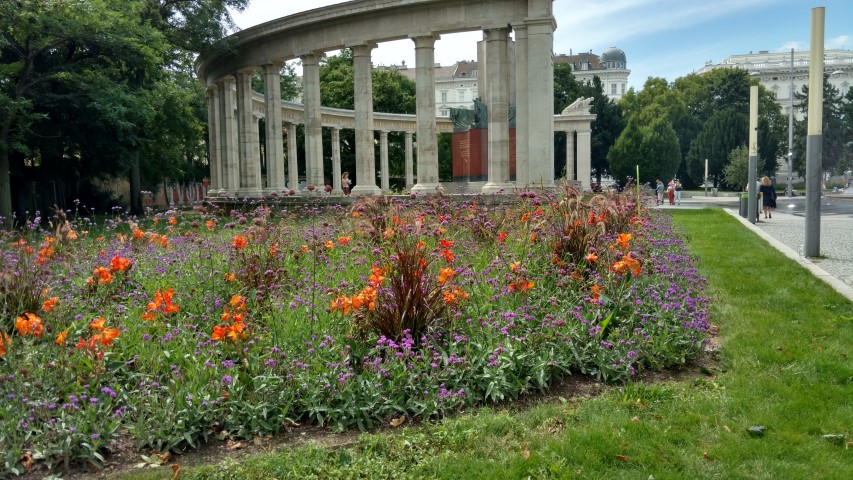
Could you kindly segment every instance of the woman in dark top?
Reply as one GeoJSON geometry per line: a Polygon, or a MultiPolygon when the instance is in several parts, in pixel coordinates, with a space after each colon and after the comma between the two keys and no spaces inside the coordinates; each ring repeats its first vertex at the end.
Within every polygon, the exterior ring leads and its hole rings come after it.
{"type": "Polygon", "coordinates": [[[761,195],[764,214],[764,219],[772,218],[772,213],[771,209],[776,208],[776,194],[770,180],[767,176],[761,177],[759,192],[761,195]]]}

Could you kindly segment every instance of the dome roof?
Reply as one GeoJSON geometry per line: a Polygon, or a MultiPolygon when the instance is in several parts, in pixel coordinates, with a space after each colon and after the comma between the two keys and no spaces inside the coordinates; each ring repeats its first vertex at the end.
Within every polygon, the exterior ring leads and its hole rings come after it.
{"type": "Polygon", "coordinates": [[[626,63],[626,56],[623,50],[616,47],[609,47],[601,56],[601,63],[609,62],[613,62],[626,63]]]}

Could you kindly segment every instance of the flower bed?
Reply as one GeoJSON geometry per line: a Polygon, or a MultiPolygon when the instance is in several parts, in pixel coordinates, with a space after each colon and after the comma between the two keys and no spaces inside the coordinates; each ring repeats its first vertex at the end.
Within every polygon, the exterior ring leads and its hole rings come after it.
{"type": "Polygon", "coordinates": [[[442,197],[412,201],[363,200],[350,208],[307,206],[283,208],[260,204],[250,212],[167,212],[138,223],[115,217],[101,226],[55,217],[51,229],[4,240],[0,270],[0,296],[3,316],[0,337],[0,392],[6,401],[0,417],[0,448],[4,475],[39,468],[62,469],[73,463],[100,465],[115,440],[127,437],[143,452],[191,449],[215,436],[241,438],[278,433],[293,422],[309,421],[339,429],[368,428],[387,420],[432,419],[469,406],[515,398],[527,392],[545,390],[556,377],[575,374],[595,376],[606,382],[625,382],[642,369],[660,369],[682,364],[701,354],[707,328],[708,300],[701,297],[703,284],[665,214],[642,210],[628,196],[596,196],[588,200],[568,189],[552,197],[523,192],[516,201],[491,206],[481,198],[461,202],[442,197]]]}

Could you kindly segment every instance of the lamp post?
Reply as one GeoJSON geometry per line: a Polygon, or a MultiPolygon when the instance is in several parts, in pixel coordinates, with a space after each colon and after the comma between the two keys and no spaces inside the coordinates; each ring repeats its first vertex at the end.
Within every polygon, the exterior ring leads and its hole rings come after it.
{"type": "Polygon", "coordinates": [[[793,178],[792,174],[793,156],[793,123],[794,105],[793,101],[794,95],[794,50],[792,47],[791,51],[790,74],[789,111],[788,153],[787,160],[788,158],[787,168],[786,191],[785,195],[789,198],[793,196],[793,190],[792,186],[793,178]]]}

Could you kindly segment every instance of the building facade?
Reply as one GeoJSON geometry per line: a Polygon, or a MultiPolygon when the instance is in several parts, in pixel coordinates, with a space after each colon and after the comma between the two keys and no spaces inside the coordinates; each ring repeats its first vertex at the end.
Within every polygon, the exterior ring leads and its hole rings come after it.
{"type": "Polygon", "coordinates": [[[554,64],[567,63],[572,66],[572,71],[578,81],[591,84],[595,75],[600,78],[606,95],[613,101],[617,101],[623,97],[627,91],[628,78],[630,71],[627,67],[627,60],[624,51],[616,47],[610,47],[600,56],[590,52],[576,54],[570,53],[569,55],[561,54],[554,57],[554,64]]]}
{"type": "MultiPolygon", "coordinates": [[[[774,94],[784,113],[788,114],[792,99],[792,93],[800,92],[809,82],[810,51],[793,51],[793,58],[790,50],[777,52],[761,51],[754,53],[731,55],[718,64],[708,61],[698,73],[702,74],[718,68],[736,68],[745,70],[757,78],[762,85],[774,94]]],[[[824,71],[828,76],[828,83],[837,89],[844,97],[853,84],[853,51],[837,49],[825,50],[825,62],[824,71]]],[[[802,120],[803,115],[794,97],[794,116],[802,120]]]]}

